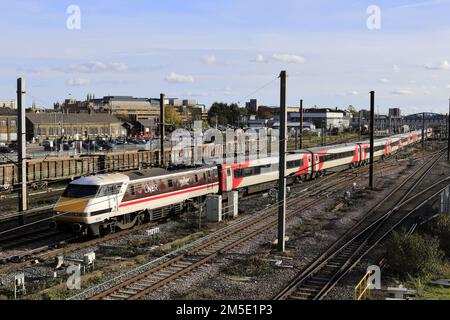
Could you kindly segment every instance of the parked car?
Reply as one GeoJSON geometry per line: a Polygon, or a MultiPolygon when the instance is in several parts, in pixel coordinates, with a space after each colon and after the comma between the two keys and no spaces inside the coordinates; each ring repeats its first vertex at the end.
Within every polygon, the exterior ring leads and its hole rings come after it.
{"type": "Polygon", "coordinates": [[[8,147],[14,151],[18,151],[18,144],[17,142],[13,142],[9,144],[8,147]]]}
{"type": "Polygon", "coordinates": [[[45,151],[52,151],[56,150],[56,145],[55,147],[53,141],[46,140],[41,143],[41,146],[43,146],[45,151]]]}
{"type": "Polygon", "coordinates": [[[129,144],[138,144],[138,140],[134,138],[128,138],[128,140],[127,140],[129,144]]]}
{"type": "Polygon", "coordinates": [[[1,146],[0,149],[0,153],[12,153],[15,151],[10,148],[6,146],[1,146]]]}
{"type": "Polygon", "coordinates": [[[117,139],[113,140],[110,142],[116,145],[122,145],[127,144],[127,143],[126,139],[117,139]]]}
{"type": "Polygon", "coordinates": [[[73,145],[70,143],[64,143],[63,146],[63,150],[68,151],[68,150],[72,150],[73,149],[73,145]]]}
{"type": "Polygon", "coordinates": [[[138,144],[142,145],[147,143],[148,142],[144,139],[137,139],[137,144],[138,144]]]}
{"type": "Polygon", "coordinates": [[[109,143],[107,141],[101,140],[97,140],[96,142],[96,146],[102,148],[102,150],[109,150],[113,149],[113,146],[109,143]]]}

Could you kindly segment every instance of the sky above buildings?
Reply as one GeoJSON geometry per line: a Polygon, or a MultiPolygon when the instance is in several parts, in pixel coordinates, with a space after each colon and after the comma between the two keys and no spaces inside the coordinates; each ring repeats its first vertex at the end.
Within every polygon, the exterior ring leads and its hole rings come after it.
{"type": "Polygon", "coordinates": [[[276,106],[279,102],[279,84],[277,77],[281,69],[288,72],[288,103],[295,106],[302,97],[307,105],[367,108],[370,90],[376,90],[376,102],[381,113],[392,107],[401,107],[404,113],[428,111],[447,112],[450,93],[450,0],[397,1],[315,0],[308,1],[294,0],[167,0],[87,1],[83,0],[11,1],[0,0],[1,19],[0,66],[0,100],[15,98],[16,77],[24,76],[27,83],[27,103],[51,107],[54,102],[70,97],[82,99],[90,92],[99,97],[105,95],[131,95],[139,97],[158,97],[161,91],[172,97],[195,99],[208,105],[215,101],[238,102],[243,106],[249,98],[257,98],[261,104],[276,106]],[[371,4],[380,7],[380,29],[367,28],[367,20],[373,15],[366,11],[371,4]],[[66,24],[74,12],[66,13],[70,4],[80,7],[80,29],[69,29],[66,24]]]}

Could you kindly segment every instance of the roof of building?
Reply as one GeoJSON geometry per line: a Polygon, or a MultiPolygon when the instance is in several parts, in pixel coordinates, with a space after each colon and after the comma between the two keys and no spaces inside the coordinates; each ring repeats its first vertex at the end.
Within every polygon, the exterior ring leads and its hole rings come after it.
{"type": "Polygon", "coordinates": [[[142,126],[147,127],[152,127],[156,125],[157,123],[156,119],[152,118],[148,119],[139,119],[136,121],[142,125],[142,126]]]}
{"type": "Polygon", "coordinates": [[[16,116],[18,115],[18,111],[16,109],[6,108],[0,108],[0,116],[16,116]]]}
{"type": "Polygon", "coordinates": [[[38,124],[52,124],[60,122],[65,123],[123,123],[119,119],[112,115],[105,113],[95,113],[91,114],[85,113],[30,113],[26,115],[27,119],[33,123],[38,124]]]}
{"type": "Polygon", "coordinates": [[[130,96],[106,96],[102,99],[104,100],[108,100],[123,101],[131,101],[135,102],[136,101],[149,102],[149,99],[147,98],[137,98],[130,96]]]}
{"type": "Polygon", "coordinates": [[[344,112],[346,111],[335,108],[307,108],[303,110],[305,111],[303,112],[308,113],[320,113],[329,112],[333,112],[346,113],[344,112]]]}

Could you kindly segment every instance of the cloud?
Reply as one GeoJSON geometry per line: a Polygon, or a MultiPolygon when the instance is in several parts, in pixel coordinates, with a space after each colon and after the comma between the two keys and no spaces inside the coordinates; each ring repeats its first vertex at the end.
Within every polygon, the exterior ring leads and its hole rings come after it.
{"type": "Polygon", "coordinates": [[[208,55],[203,58],[204,63],[208,64],[209,65],[213,65],[217,63],[217,58],[213,55],[208,55]]]}
{"type": "Polygon", "coordinates": [[[392,8],[394,9],[398,9],[415,8],[424,6],[437,5],[441,4],[444,2],[441,0],[432,0],[430,1],[423,1],[418,3],[402,5],[392,8]]]}
{"type": "Polygon", "coordinates": [[[381,83],[388,83],[391,81],[389,79],[384,78],[377,80],[381,83]]]}
{"type": "Polygon", "coordinates": [[[287,54],[273,54],[272,57],[274,60],[282,62],[291,63],[297,63],[301,64],[305,62],[305,59],[302,57],[297,55],[287,54]]]}
{"type": "Polygon", "coordinates": [[[255,58],[256,59],[250,60],[251,62],[262,63],[267,61],[265,60],[263,55],[261,54],[257,54],[255,58]]]}
{"type": "Polygon", "coordinates": [[[450,68],[450,62],[449,64],[448,60],[444,60],[438,64],[433,64],[435,65],[428,64],[424,65],[424,69],[425,68],[429,70],[449,70],[450,68]]]}
{"type": "Polygon", "coordinates": [[[194,82],[194,80],[193,76],[189,75],[184,75],[178,74],[174,72],[172,72],[164,79],[168,82],[173,83],[190,83],[194,82]]]}
{"type": "Polygon", "coordinates": [[[351,91],[349,91],[336,93],[334,94],[341,97],[354,96],[359,95],[360,93],[360,92],[353,90],[351,91]]]}
{"type": "Polygon", "coordinates": [[[55,69],[55,70],[68,73],[72,72],[85,73],[113,72],[123,72],[128,70],[128,65],[121,63],[107,63],[96,61],[87,62],[87,63],[71,65],[55,69]]]}
{"type": "Polygon", "coordinates": [[[85,86],[90,84],[90,80],[88,79],[69,79],[65,82],[67,86],[85,86]]]}
{"type": "Polygon", "coordinates": [[[16,69],[18,73],[25,74],[36,74],[41,72],[37,69],[38,68],[27,67],[19,67],[16,69]]]}
{"type": "Polygon", "coordinates": [[[398,95],[408,95],[412,94],[412,91],[411,91],[407,89],[402,89],[398,90],[395,90],[391,92],[391,94],[398,95]]]}
{"type": "Polygon", "coordinates": [[[399,69],[398,65],[394,64],[393,67],[393,72],[398,73],[400,72],[400,67],[399,69]]]}

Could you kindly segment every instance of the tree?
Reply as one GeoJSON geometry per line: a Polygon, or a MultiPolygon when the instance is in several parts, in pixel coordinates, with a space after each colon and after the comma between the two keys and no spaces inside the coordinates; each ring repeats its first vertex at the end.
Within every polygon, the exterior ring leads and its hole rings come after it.
{"type": "Polygon", "coordinates": [[[165,112],[165,124],[168,131],[172,131],[180,127],[181,119],[179,115],[175,110],[173,106],[166,105],[164,108],[165,112]]]}
{"type": "Polygon", "coordinates": [[[348,110],[353,116],[354,117],[358,117],[359,112],[356,109],[353,105],[349,105],[348,110]]]}
{"type": "Polygon", "coordinates": [[[237,104],[233,104],[229,105],[225,103],[215,102],[211,107],[208,112],[208,116],[209,122],[212,127],[215,127],[216,124],[225,126],[227,125],[240,126],[241,122],[241,118],[247,114],[247,110],[244,108],[240,108],[237,104]]]}

